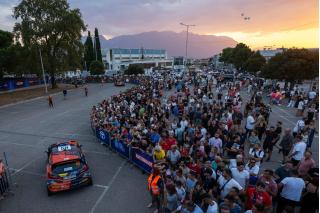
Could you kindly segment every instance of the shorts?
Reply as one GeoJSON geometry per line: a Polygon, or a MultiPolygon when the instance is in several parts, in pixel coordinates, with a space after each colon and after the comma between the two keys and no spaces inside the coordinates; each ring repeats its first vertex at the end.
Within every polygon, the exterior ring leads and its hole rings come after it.
{"type": "Polygon", "coordinates": [[[266,150],[270,151],[271,153],[273,150],[273,146],[275,145],[270,142],[264,142],[263,145],[263,149],[266,150]]]}
{"type": "Polygon", "coordinates": [[[288,150],[282,149],[282,152],[284,156],[288,156],[290,152],[290,150],[288,150]]]}
{"type": "Polygon", "coordinates": [[[294,158],[291,159],[293,166],[297,166],[298,165],[300,161],[299,160],[295,160],[294,158]]]}

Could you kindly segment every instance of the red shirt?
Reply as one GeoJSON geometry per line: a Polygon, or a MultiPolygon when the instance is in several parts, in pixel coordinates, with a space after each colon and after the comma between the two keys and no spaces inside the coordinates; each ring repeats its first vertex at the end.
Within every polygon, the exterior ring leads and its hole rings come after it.
{"type": "Polygon", "coordinates": [[[169,138],[171,137],[164,139],[163,143],[161,145],[164,150],[167,151],[171,149],[171,146],[176,144],[176,140],[173,138],[169,138]]]}
{"type": "Polygon", "coordinates": [[[266,206],[270,206],[272,205],[272,201],[271,197],[266,191],[262,192],[257,192],[255,188],[253,187],[251,187],[247,189],[246,194],[247,198],[246,209],[252,209],[252,207],[254,203],[258,203],[263,205],[266,206]]]}
{"type": "Polygon", "coordinates": [[[200,175],[201,173],[201,167],[197,164],[193,164],[191,163],[187,165],[188,168],[193,171],[200,175]]]}

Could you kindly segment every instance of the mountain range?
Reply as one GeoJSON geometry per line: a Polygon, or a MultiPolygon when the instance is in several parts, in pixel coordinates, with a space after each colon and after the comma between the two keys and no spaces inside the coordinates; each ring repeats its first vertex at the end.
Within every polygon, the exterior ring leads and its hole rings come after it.
{"type": "MultiPolygon", "coordinates": [[[[185,56],[186,40],[186,32],[182,32],[178,33],[169,31],[157,32],[159,31],[152,31],[131,35],[123,35],[119,36],[109,39],[105,39],[105,37],[101,36],[100,37],[101,48],[140,48],[142,47],[146,49],[163,49],[167,50],[167,54],[169,57],[174,56],[185,56]]],[[[194,34],[189,32],[188,53],[188,57],[195,58],[206,58],[211,57],[216,54],[221,52],[221,50],[227,47],[234,47],[237,43],[234,39],[225,36],[205,35],[194,34]]]]}

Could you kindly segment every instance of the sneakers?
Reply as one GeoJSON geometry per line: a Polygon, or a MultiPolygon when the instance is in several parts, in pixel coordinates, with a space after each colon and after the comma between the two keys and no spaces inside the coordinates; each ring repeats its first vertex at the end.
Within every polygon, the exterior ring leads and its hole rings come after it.
{"type": "Polygon", "coordinates": [[[149,204],[148,204],[147,208],[151,208],[153,204],[151,203],[149,204]]]}

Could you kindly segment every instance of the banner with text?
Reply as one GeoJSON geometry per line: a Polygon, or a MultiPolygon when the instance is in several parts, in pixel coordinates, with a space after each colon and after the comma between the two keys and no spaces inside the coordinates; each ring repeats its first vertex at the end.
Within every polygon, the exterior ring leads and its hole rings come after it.
{"type": "Polygon", "coordinates": [[[131,151],[132,152],[131,154],[132,162],[134,163],[142,169],[149,173],[151,173],[153,164],[153,160],[152,156],[148,155],[148,154],[141,150],[136,148],[132,148],[131,151]]]}

